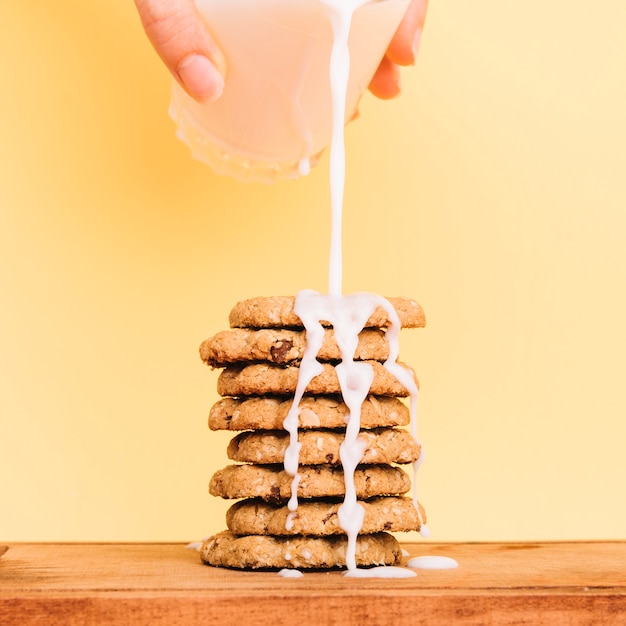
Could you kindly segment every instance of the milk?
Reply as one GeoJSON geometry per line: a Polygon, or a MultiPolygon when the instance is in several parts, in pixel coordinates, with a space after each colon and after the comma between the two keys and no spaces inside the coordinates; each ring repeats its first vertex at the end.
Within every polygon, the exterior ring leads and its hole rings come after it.
{"type": "MultiPolygon", "coordinates": [[[[332,8],[323,0],[195,0],[226,60],[227,68],[224,92],[216,102],[201,104],[191,99],[175,81],[173,86],[170,114],[176,123],[178,137],[189,146],[193,156],[208,164],[218,173],[231,175],[241,180],[258,180],[268,182],[305,175],[331,141],[333,121],[329,79],[329,68],[333,37],[331,21],[332,8]]],[[[354,10],[349,36],[350,66],[345,102],[341,112],[341,127],[355,115],[360,97],[366,89],[408,5],[408,0],[340,0],[344,6],[354,10]]]]}
{"type": "MultiPolygon", "coordinates": [[[[294,309],[306,329],[307,343],[299,370],[298,382],[292,405],[283,425],[290,435],[290,443],[285,453],[284,470],[292,476],[291,497],[288,504],[291,513],[287,520],[287,531],[298,506],[297,492],[299,483],[298,462],[300,447],[298,440],[298,420],[299,404],[309,383],[322,369],[316,358],[322,343],[324,332],[323,322],[331,323],[341,355],[341,362],[335,367],[343,399],[348,409],[345,438],[340,448],[340,457],[344,474],[345,496],[338,513],[339,524],[347,536],[346,565],[350,576],[373,577],[409,577],[415,574],[399,568],[377,568],[366,571],[358,570],[356,563],[356,543],[364,518],[364,509],[358,501],[354,483],[354,473],[364,453],[363,443],[359,438],[361,407],[369,392],[373,378],[373,371],[369,363],[354,360],[359,334],[376,308],[383,307],[390,321],[386,334],[389,345],[389,356],[384,365],[406,388],[410,396],[411,431],[417,442],[417,405],[418,389],[411,373],[397,362],[399,353],[398,336],[401,326],[397,313],[384,297],[368,293],[342,295],[342,245],[341,241],[345,174],[344,115],[349,99],[352,57],[349,43],[354,21],[360,8],[364,8],[363,0],[322,0],[327,9],[333,35],[328,78],[331,93],[332,133],[330,164],[331,209],[331,248],[329,266],[329,294],[320,294],[310,290],[303,290],[297,294],[294,309]]],[[[414,504],[420,515],[417,499],[416,481],[414,476],[414,504]]],[[[428,530],[422,521],[422,534],[427,535],[428,530]]],[[[414,466],[415,473],[419,466],[417,462],[414,466]]]]}

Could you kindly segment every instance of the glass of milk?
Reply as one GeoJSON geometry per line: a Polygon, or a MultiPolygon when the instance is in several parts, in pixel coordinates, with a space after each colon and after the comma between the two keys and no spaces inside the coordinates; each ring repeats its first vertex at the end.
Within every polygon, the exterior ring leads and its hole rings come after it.
{"type": "Polygon", "coordinates": [[[345,117],[347,122],[356,114],[359,100],[378,66],[407,8],[409,0],[195,0],[228,64],[224,92],[214,103],[198,104],[174,81],[169,113],[177,125],[177,135],[190,149],[193,156],[206,163],[217,173],[230,175],[240,180],[269,182],[306,174],[332,139],[332,107],[330,85],[330,56],[333,43],[333,31],[330,20],[334,4],[341,3],[354,5],[349,38],[350,64],[345,117]]]}

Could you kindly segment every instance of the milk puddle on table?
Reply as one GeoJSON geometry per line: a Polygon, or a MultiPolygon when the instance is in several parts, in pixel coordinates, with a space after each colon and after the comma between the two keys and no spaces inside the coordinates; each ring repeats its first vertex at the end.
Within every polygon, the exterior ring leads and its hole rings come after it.
{"type": "MultiPolygon", "coordinates": [[[[300,291],[296,296],[295,311],[305,326],[307,343],[299,371],[299,378],[291,409],[284,422],[284,427],[290,434],[290,443],[285,454],[284,468],[293,478],[291,496],[288,506],[292,514],[297,510],[298,462],[300,445],[298,441],[298,406],[308,384],[320,372],[321,366],[316,357],[324,336],[322,321],[329,322],[333,328],[342,359],[336,370],[344,400],[350,411],[345,438],[340,448],[340,456],[345,478],[345,499],[339,510],[339,521],[348,538],[346,558],[347,571],[345,576],[364,578],[402,578],[415,576],[413,569],[387,566],[359,569],[356,564],[356,545],[358,533],[362,526],[364,510],[357,500],[353,474],[363,454],[363,446],[359,439],[361,405],[368,395],[374,372],[369,364],[355,361],[354,357],[359,335],[374,310],[380,306],[387,312],[391,323],[386,333],[389,343],[389,357],[384,365],[410,392],[411,431],[417,442],[417,386],[412,376],[397,362],[400,322],[396,311],[384,297],[367,293],[342,295],[342,221],[345,175],[345,151],[344,134],[346,93],[350,66],[348,39],[353,12],[369,0],[319,0],[326,6],[334,37],[330,63],[330,76],[333,118],[333,129],[330,153],[331,237],[329,272],[329,293],[325,295],[309,290],[300,291]]],[[[418,567],[430,566],[436,569],[437,557],[428,557],[430,561],[416,561],[418,567]]],[[[297,570],[280,570],[279,575],[287,577],[298,577],[297,570]]],[[[418,511],[416,482],[414,477],[414,502],[418,511]]],[[[428,536],[428,528],[422,523],[421,535],[428,536]]],[[[414,474],[419,467],[419,460],[414,466],[414,474]]]]}

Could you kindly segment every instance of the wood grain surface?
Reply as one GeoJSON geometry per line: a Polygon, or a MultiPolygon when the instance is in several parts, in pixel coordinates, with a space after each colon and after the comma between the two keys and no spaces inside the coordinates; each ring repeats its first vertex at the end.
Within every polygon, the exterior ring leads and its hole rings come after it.
{"type": "Polygon", "coordinates": [[[427,542],[402,544],[410,556],[439,555],[456,558],[460,567],[452,570],[417,570],[417,576],[406,579],[351,579],[336,571],[308,573],[298,579],[285,579],[272,572],[242,572],[202,566],[197,552],[179,544],[12,544],[0,561],[0,623],[4,626],[39,624],[68,626],[90,624],[159,625],[199,624],[267,626],[284,624],[409,625],[467,624],[476,626],[505,624],[626,625],[626,542],[437,544],[427,542]]]}

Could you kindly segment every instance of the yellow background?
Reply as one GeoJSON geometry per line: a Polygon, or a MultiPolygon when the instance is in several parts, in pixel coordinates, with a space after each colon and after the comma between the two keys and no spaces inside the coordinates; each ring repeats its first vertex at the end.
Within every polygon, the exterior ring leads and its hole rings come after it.
{"type": "MultiPolygon", "coordinates": [[[[428,328],[404,334],[402,357],[417,369],[422,387],[419,430],[427,455],[418,479],[434,540],[505,540],[625,538],[626,352],[626,3],[620,0],[597,3],[432,0],[418,65],[403,71],[404,95],[391,103],[364,97],[360,118],[347,129],[348,172],[345,217],[345,289],[416,297],[427,311],[428,328]]],[[[227,326],[227,313],[237,300],[257,295],[288,294],[305,287],[326,291],[329,232],[328,161],[325,157],[308,178],[271,186],[238,183],[218,176],[189,156],[167,115],[170,79],[144,37],[132,1],[27,0],[0,3],[0,48],[2,88],[0,103],[0,477],[1,540],[193,540],[224,528],[225,503],[206,495],[209,475],[224,464],[227,436],[209,432],[205,420],[216,395],[217,374],[202,365],[196,353],[200,341],[227,326]]]]}

